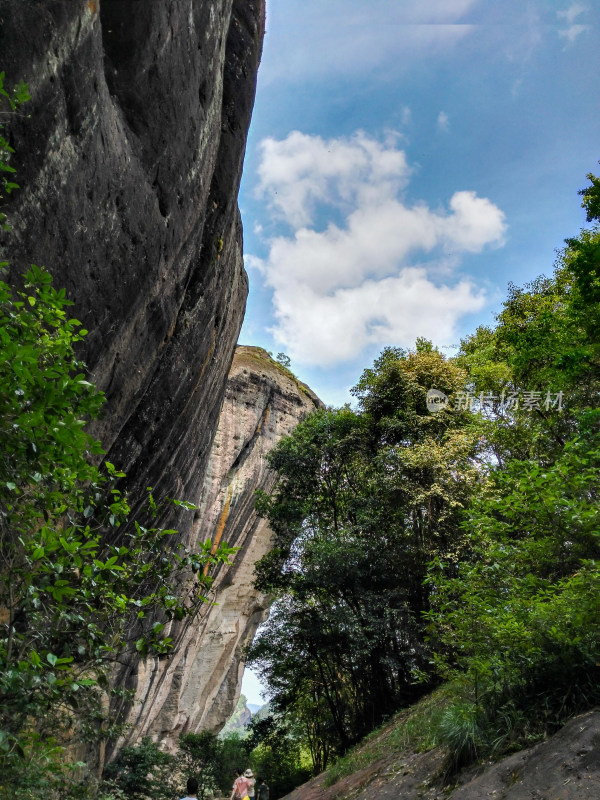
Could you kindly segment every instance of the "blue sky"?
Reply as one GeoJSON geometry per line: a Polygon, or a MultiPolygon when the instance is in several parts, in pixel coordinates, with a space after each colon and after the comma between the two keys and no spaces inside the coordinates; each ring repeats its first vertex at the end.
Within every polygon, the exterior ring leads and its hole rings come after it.
{"type": "Polygon", "coordinates": [[[523,283],[552,268],[556,249],[585,223],[577,193],[600,158],[600,50],[597,37],[600,8],[591,0],[422,0],[281,0],[268,4],[266,39],[240,197],[251,291],[241,342],[289,354],[294,371],[330,404],[342,404],[365,366],[387,345],[411,346],[417,336],[426,335],[441,347],[449,347],[481,323],[491,323],[510,282],[523,283]]]}
{"type": "MultiPolygon", "coordinates": [[[[348,390],[386,344],[410,347],[419,335],[448,350],[479,324],[491,324],[511,282],[522,284],[552,270],[556,250],[586,223],[577,193],[586,183],[585,174],[597,170],[600,157],[600,48],[597,41],[600,4],[592,0],[347,0],[272,0],[267,6],[267,32],[240,198],[251,291],[240,341],[290,355],[293,370],[329,404],[338,405],[350,399],[348,390]]],[[[247,676],[243,687],[251,702],[261,702],[247,676]]]]}

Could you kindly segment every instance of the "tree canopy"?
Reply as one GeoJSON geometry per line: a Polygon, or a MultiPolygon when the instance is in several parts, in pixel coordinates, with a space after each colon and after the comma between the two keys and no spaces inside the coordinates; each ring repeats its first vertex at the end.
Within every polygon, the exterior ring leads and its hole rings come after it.
{"type": "Polygon", "coordinates": [[[426,409],[426,393],[432,384],[450,393],[464,384],[465,373],[425,342],[413,353],[389,348],[364,375],[354,391],[359,400],[359,409],[320,410],[304,422],[270,454],[270,463],[281,479],[271,497],[261,496],[259,506],[277,533],[276,547],[258,566],[258,586],[278,597],[267,628],[249,652],[274,692],[273,704],[280,710],[292,709],[302,718],[316,767],[323,768],[331,754],[342,752],[396,709],[418,697],[424,687],[415,684],[415,675],[427,670],[431,655],[425,641],[422,613],[429,608],[428,590],[424,583],[428,564],[435,553],[456,559],[460,536],[460,512],[475,488],[478,477],[474,462],[478,438],[467,428],[469,414],[452,410],[434,417],[426,409]]]}
{"type": "Polygon", "coordinates": [[[453,681],[457,699],[442,721],[441,736],[450,746],[455,765],[479,753],[507,746],[532,732],[550,730],[569,714],[600,701],[598,665],[600,618],[598,599],[600,440],[600,357],[598,333],[600,289],[599,179],[589,174],[590,186],[581,192],[588,220],[596,225],[565,241],[552,277],[542,277],[522,288],[511,286],[495,327],[481,327],[463,341],[456,356],[447,359],[428,341],[418,340],[413,351],[388,348],[363,375],[353,391],[359,405],[316,412],[275,448],[269,460],[279,479],[274,491],[256,502],[276,533],[276,547],[257,568],[257,584],[276,598],[271,618],[248,653],[269,686],[274,709],[301,722],[318,770],[386,717],[440,680],[453,681]],[[427,392],[432,388],[450,400],[432,413],[427,407],[427,392]]]}

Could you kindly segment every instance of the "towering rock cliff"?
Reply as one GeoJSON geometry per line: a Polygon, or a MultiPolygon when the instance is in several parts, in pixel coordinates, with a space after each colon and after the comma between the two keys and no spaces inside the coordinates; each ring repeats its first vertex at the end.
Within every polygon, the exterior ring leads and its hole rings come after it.
{"type": "Polygon", "coordinates": [[[253,588],[254,565],[270,548],[271,532],[265,521],[257,517],[254,506],[256,488],[271,491],[275,479],[266,462],[266,454],[309,413],[322,405],[316,396],[259,348],[240,346],[236,350],[202,492],[199,520],[193,536],[202,542],[209,537],[214,544],[222,541],[239,548],[230,567],[217,573],[214,588],[215,605],[208,607],[196,624],[181,631],[173,655],[169,660],[147,661],[141,664],[138,676],[138,698],[129,718],[133,741],[148,734],[168,746],[175,742],[179,733],[206,729],[219,730],[233,710],[239,694],[243,669],[242,651],[266,615],[269,599],[253,588]]]}
{"type": "MultiPolygon", "coordinates": [[[[82,354],[97,385],[107,394],[105,413],[92,430],[107,450],[109,459],[127,472],[127,490],[140,504],[149,485],[157,495],[191,500],[209,511],[205,476],[229,370],[244,311],[247,283],[242,261],[242,235],[237,196],[264,29],[264,0],[0,0],[0,68],[6,72],[6,85],[26,81],[32,97],[22,114],[6,122],[20,188],[5,208],[12,228],[1,235],[0,260],[8,260],[15,282],[31,262],[46,266],[74,302],[74,313],[89,331],[82,354]]],[[[163,662],[129,663],[121,677],[126,686],[137,689],[139,730],[176,730],[204,719],[216,725],[216,696],[233,698],[232,677],[221,694],[219,671],[229,671],[229,659],[252,629],[261,601],[247,599],[237,642],[208,657],[213,677],[204,684],[198,674],[198,630],[181,625],[177,635],[184,648],[163,669],[163,662]],[[206,703],[193,692],[207,691],[206,703]],[[160,713],[149,709],[156,700],[160,713]]],[[[194,517],[167,505],[157,524],[180,530],[180,541],[190,544],[196,535],[206,536],[200,513],[194,517]]],[[[245,539],[240,518],[228,537],[245,539]]],[[[210,614],[202,623],[206,631],[219,628],[210,614]]],[[[222,622],[220,630],[228,630],[234,623],[222,622]]],[[[246,561],[237,558],[235,574],[246,561]]],[[[210,475],[216,474],[212,455],[210,475]]]]}
{"type": "MultiPolygon", "coordinates": [[[[33,262],[47,267],[75,303],[74,313],[89,331],[83,356],[97,385],[107,393],[107,410],[93,431],[102,441],[111,459],[127,472],[132,497],[141,497],[145,486],[152,485],[157,493],[197,501],[244,309],[248,285],[242,263],[242,231],[236,202],[263,33],[264,0],[23,0],[0,0],[0,61],[8,85],[24,79],[33,97],[24,114],[8,122],[20,189],[5,209],[13,230],[2,237],[2,256],[10,262],[14,280],[33,262]]],[[[188,535],[192,524],[183,518],[163,520],[188,535]]]]}

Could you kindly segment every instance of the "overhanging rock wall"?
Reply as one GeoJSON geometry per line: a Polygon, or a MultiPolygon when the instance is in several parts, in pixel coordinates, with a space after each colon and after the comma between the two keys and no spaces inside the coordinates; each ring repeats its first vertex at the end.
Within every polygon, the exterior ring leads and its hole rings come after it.
{"type": "MultiPolygon", "coordinates": [[[[6,71],[7,86],[24,79],[33,98],[8,126],[20,188],[5,208],[12,230],[1,238],[2,257],[9,261],[14,279],[32,263],[46,266],[75,303],[73,312],[90,331],[82,352],[96,384],[107,393],[106,412],[93,428],[114,463],[127,472],[131,495],[141,497],[149,484],[157,494],[197,501],[244,310],[248,284],[242,262],[242,236],[237,197],[263,33],[264,0],[0,0],[0,68],[6,71]]],[[[164,521],[188,534],[192,526],[184,516],[164,521]]]]}
{"type": "MultiPolygon", "coordinates": [[[[137,514],[149,485],[157,498],[174,497],[199,503],[232,357],[244,313],[247,283],[242,261],[242,233],[237,197],[264,30],[264,0],[0,0],[0,70],[6,71],[6,86],[25,80],[33,99],[6,124],[20,188],[4,207],[12,229],[0,235],[0,259],[10,262],[11,280],[18,280],[31,263],[46,266],[75,303],[73,313],[90,332],[81,351],[95,383],[107,394],[105,413],[91,431],[101,440],[111,461],[127,472],[127,486],[137,514]]],[[[143,703],[158,705],[171,672],[155,659],[139,666],[134,656],[121,675],[124,685],[143,693],[143,703]]],[[[180,530],[180,541],[192,544],[200,519],[168,505],[156,524],[180,530]]]]}

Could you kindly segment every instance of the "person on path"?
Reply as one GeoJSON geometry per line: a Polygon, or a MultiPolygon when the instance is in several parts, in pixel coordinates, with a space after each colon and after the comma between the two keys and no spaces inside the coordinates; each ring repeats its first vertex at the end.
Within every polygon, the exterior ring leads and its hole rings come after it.
{"type": "Polygon", "coordinates": [[[262,777],[257,777],[256,795],[255,800],[269,800],[269,788],[265,781],[262,777]]]}
{"type": "Polygon", "coordinates": [[[244,777],[248,780],[248,786],[247,793],[250,800],[254,800],[255,790],[255,780],[251,769],[247,769],[244,773],[244,777]]]}
{"type": "Polygon", "coordinates": [[[248,796],[248,780],[245,778],[241,769],[236,769],[235,772],[236,777],[234,781],[230,800],[242,800],[248,796]]]}
{"type": "Polygon", "coordinates": [[[187,785],[186,789],[187,793],[186,797],[180,800],[197,800],[198,784],[198,779],[191,777],[187,781],[187,785]]]}

